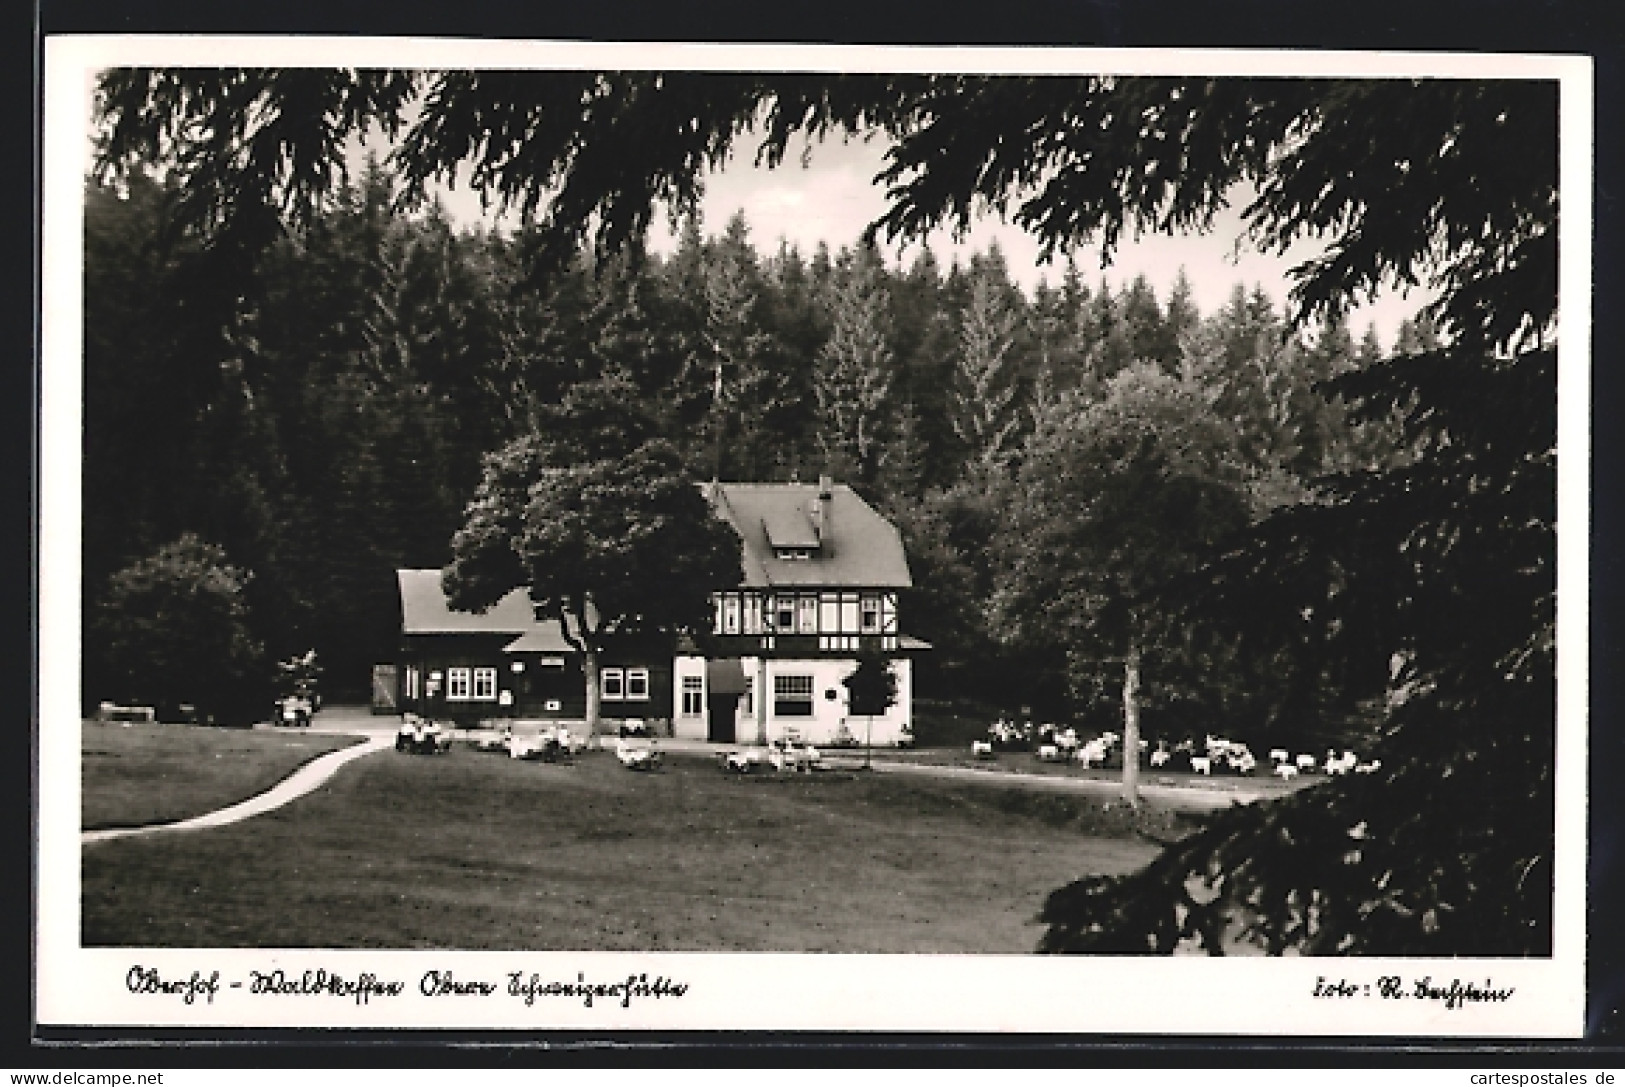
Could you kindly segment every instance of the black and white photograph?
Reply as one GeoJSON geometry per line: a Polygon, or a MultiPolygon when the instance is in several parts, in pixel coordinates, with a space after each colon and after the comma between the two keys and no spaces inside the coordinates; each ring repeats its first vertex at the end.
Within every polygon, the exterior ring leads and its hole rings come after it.
{"type": "Polygon", "coordinates": [[[41,543],[39,1016],[43,1023],[188,1026],[1082,1031],[1571,1037],[1584,1016],[1590,69],[1584,57],[414,42],[149,38],[48,41],[41,543]]]}

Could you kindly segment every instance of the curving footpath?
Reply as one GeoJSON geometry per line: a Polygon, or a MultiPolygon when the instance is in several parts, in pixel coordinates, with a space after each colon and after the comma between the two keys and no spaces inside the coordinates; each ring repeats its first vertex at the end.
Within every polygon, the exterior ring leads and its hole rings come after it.
{"type": "Polygon", "coordinates": [[[322,755],[305,764],[268,790],[230,806],[180,821],[85,831],[80,834],[83,845],[127,837],[179,830],[201,829],[232,824],[277,809],[311,792],[331,779],[338,770],[351,761],[393,746],[393,734],[387,737],[373,736],[360,744],[322,755]]]}
{"type": "MultiPolygon", "coordinates": [[[[1122,796],[1121,781],[1111,779],[1068,777],[1001,770],[875,760],[871,769],[880,772],[934,777],[941,779],[1044,791],[1080,794],[1115,801],[1122,796]]],[[[1140,797],[1172,810],[1205,813],[1266,799],[1272,794],[1243,787],[1222,790],[1210,787],[1166,785],[1142,779],[1139,787],[1140,797]]],[[[849,768],[862,764],[858,759],[847,757],[830,761],[832,765],[849,768]]]]}

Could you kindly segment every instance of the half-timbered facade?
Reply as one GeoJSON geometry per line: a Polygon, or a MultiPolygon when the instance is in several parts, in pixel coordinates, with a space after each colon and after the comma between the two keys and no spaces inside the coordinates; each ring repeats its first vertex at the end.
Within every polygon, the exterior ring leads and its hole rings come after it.
{"type": "Polygon", "coordinates": [[[743,575],[740,588],[714,594],[711,636],[700,640],[702,652],[677,657],[674,672],[674,730],[677,735],[737,742],[763,742],[791,736],[815,742],[908,743],[912,736],[912,654],[927,647],[901,632],[898,595],[912,583],[898,530],[851,489],[823,478],[816,484],[715,483],[704,486],[715,510],[741,536],[743,575]],[[897,680],[898,702],[885,714],[869,719],[850,715],[844,681],[864,649],[886,654],[897,680]]]}

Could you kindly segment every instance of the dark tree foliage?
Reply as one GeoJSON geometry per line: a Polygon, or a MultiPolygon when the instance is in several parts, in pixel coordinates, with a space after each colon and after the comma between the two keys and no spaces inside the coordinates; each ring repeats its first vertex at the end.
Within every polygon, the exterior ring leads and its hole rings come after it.
{"type": "Polygon", "coordinates": [[[842,681],[849,693],[849,714],[870,717],[882,715],[897,701],[896,679],[885,656],[875,651],[866,651],[859,654],[856,669],[842,681]]]}
{"type": "MultiPolygon", "coordinates": [[[[1220,613],[1248,618],[1244,635],[1260,648],[1295,647],[1299,668],[1324,668],[1364,691],[1385,678],[1389,687],[1379,772],[1325,783],[1284,801],[1226,812],[1133,877],[1083,880],[1052,895],[1041,917],[1050,924],[1043,951],[1203,950],[1217,955],[1244,942],[1273,952],[1514,955],[1550,953],[1554,795],[1552,781],[1555,716],[1555,357],[1549,349],[1526,350],[1551,325],[1556,299],[1549,277],[1555,246],[1555,110],[1545,87],[1511,86],[1458,90],[1454,110],[1409,115],[1394,144],[1426,161],[1469,155],[1450,169],[1474,180],[1470,192],[1437,186],[1432,235],[1449,258],[1440,313],[1454,341],[1428,354],[1407,356],[1336,379],[1331,386],[1370,419],[1401,413],[1414,461],[1400,468],[1324,479],[1322,501],[1287,507],[1262,523],[1251,542],[1183,585],[1193,619],[1220,613]],[[1495,134],[1518,117],[1532,127],[1544,106],[1547,132],[1514,168],[1489,152],[1495,134]]],[[[1367,272],[1318,261],[1303,282],[1326,281],[1326,299],[1393,268],[1409,275],[1423,242],[1418,223],[1389,220],[1378,236],[1341,245],[1347,261],[1364,252],[1367,272]]],[[[1312,184],[1302,168],[1266,189],[1266,197],[1312,184]]]]}
{"type": "Polygon", "coordinates": [[[1098,400],[1063,397],[1041,419],[1026,452],[996,547],[1003,553],[993,604],[1001,628],[1012,641],[1042,644],[1059,640],[1075,657],[1070,676],[1075,686],[1100,672],[1101,660],[1121,662],[1128,653],[1178,653],[1178,625],[1168,622],[1158,592],[1176,576],[1202,566],[1222,542],[1248,524],[1247,505],[1231,453],[1235,436],[1213,414],[1204,390],[1193,381],[1172,378],[1148,361],[1117,374],[1098,400]]]}
{"type": "Polygon", "coordinates": [[[1107,260],[1126,230],[1171,232],[1207,226],[1243,180],[1260,186],[1243,214],[1259,243],[1280,252],[1306,233],[1328,239],[1328,251],[1301,267],[1293,296],[1306,314],[1341,307],[1383,285],[1437,280],[1447,291],[1439,316],[1446,333],[1477,330],[1495,343],[1544,328],[1555,307],[1555,133],[1556,83],[1443,80],[824,76],[711,73],[379,72],[345,70],[122,70],[102,77],[97,106],[105,121],[100,160],[109,168],[158,159],[176,162],[187,193],[186,222],[227,234],[251,232],[284,213],[307,217],[343,174],[343,138],[374,124],[403,136],[396,156],[410,196],[466,167],[476,188],[505,205],[543,214],[543,250],[563,264],[592,229],[606,254],[641,236],[660,200],[688,209],[697,203],[703,168],[719,164],[744,134],[762,126],[757,161],[781,164],[797,136],[890,134],[897,138],[880,179],[888,185],[892,205],[873,230],[913,238],[942,223],[965,229],[982,206],[1008,213],[1052,251],[1094,242],[1107,260]],[[1503,291],[1540,303],[1508,309],[1503,291]]]}
{"type": "Polygon", "coordinates": [[[202,715],[227,720],[246,720],[269,690],[268,663],[250,630],[244,588],[251,576],[229,564],[224,550],[188,534],[115,574],[91,624],[105,647],[110,692],[120,700],[155,706],[164,720],[175,720],[176,707],[188,702],[202,715]]]}
{"type": "MultiPolygon", "coordinates": [[[[565,637],[585,655],[588,728],[598,726],[599,655],[617,636],[700,632],[709,620],[711,592],[740,581],[740,539],[714,515],[671,447],[657,439],[605,456],[581,457],[585,444],[568,438],[556,444],[543,434],[532,434],[487,457],[484,477],[452,542],[452,560],[441,576],[452,607],[482,612],[515,588],[526,588],[539,619],[558,621],[565,637]]],[[[589,436],[589,443],[603,437],[599,429],[589,436]]]]}
{"type": "Polygon", "coordinates": [[[1335,678],[1367,693],[1392,671],[1378,773],[1336,779],[1280,801],[1230,810],[1131,878],[1089,878],[1055,893],[1044,908],[1044,950],[1098,953],[1191,950],[1220,954],[1246,942],[1272,952],[1476,955],[1546,954],[1550,952],[1553,832],[1554,652],[1555,389],[1552,352],[1536,352],[1507,363],[1445,357],[1403,358],[1341,383],[1371,410],[1386,410],[1397,395],[1429,405],[1410,414],[1411,436],[1427,448],[1412,468],[1339,479],[1330,502],[1292,507],[1264,522],[1253,542],[1207,569],[1185,613],[1199,619],[1220,611],[1250,619],[1245,635],[1261,646],[1286,647],[1296,668],[1337,660],[1335,678]]]}

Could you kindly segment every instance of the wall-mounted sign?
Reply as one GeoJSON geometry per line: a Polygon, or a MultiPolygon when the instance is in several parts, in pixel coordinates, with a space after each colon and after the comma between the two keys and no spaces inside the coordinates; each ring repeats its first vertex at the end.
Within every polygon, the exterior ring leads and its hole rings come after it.
{"type": "Polygon", "coordinates": [[[538,662],[541,667],[556,667],[561,668],[565,665],[563,656],[545,656],[540,658],[538,662]]]}
{"type": "Polygon", "coordinates": [[[523,661],[516,660],[511,663],[511,671],[514,673],[521,673],[526,669],[523,661]]]}

